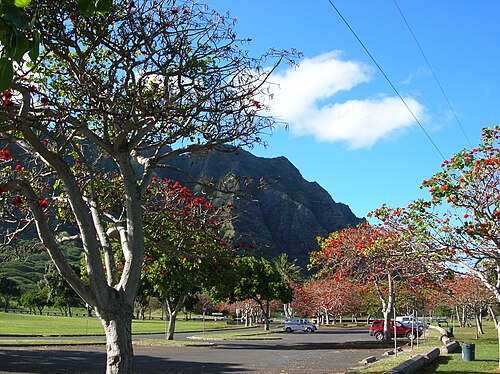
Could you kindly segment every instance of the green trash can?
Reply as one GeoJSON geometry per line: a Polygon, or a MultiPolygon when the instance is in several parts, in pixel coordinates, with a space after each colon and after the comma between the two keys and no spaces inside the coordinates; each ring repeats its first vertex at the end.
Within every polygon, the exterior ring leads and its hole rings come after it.
{"type": "Polygon", "coordinates": [[[475,344],[473,343],[462,343],[462,360],[465,361],[474,361],[475,359],[475,344]]]}

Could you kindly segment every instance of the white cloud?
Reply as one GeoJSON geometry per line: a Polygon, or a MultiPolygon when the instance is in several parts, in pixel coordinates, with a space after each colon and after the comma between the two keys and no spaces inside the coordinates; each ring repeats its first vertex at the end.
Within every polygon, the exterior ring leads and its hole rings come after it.
{"type": "MultiPolygon", "coordinates": [[[[346,142],[351,149],[370,147],[379,140],[402,129],[412,126],[415,122],[412,115],[398,97],[377,96],[373,98],[350,100],[343,102],[335,102],[335,95],[342,91],[349,91],[360,84],[369,82],[373,75],[373,69],[362,62],[342,60],[340,52],[334,51],[316,57],[303,60],[298,67],[291,68],[282,73],[272,75],[271,82],[277,85],[270,87],[275,97],[268,103],[273,115],[288,122],[291,132],[297,135],[312,135],[319,141],[346,142]]],[[[425,108],[411,96],[404,99],[418,119],[424,115],[425,108]]]]}

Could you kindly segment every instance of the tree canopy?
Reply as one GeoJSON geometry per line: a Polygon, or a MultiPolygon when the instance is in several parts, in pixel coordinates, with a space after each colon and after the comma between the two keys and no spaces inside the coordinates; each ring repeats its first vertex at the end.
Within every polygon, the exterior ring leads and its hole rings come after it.
{"type": "Polygon", "coordinates": [[[38,0],[23,8],[23,12],[33,23],[31,30],[40,30],[40,56],[36,63],[13,64],[12,85],[1,94],[0,121],[0,180],[1,218],[10,225],[5,233],[5,244],[14,243],[32,224],[59,272],[85,301],[94,308],[102,323],[108,339],[108,372],[132,370],[130,327],[134,299],[140,280],[145,250],[144,213],[147,204],[148,188],[156,170],[169,167],[169,160],[177,156],[218,149],[226,145],[239,146],[262,142],[261,132],[272,128],[276,121],[267,115],[261,102],[265,81],[281,61],[295,58],[287,52],[271,51],[261,58],[250,57],[243,47],[247,39],[239,39],[233,29],[234,20],[194,1],[155,0],[118,2],[104,12],[96,11],[99,2],[55,0],[38,0]],[[61,244],[74,240],[81,242],[85,257],[89,282],[85,285],[71,267],[61,250],[61,244]],[[115,258],[116,251],[121,252],[122,270],[115,258]]]}

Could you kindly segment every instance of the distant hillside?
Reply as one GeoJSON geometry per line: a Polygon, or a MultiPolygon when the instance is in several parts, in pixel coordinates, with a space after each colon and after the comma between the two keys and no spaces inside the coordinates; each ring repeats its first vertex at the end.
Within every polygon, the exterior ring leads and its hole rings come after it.
{"type": "MultiPolygon", "coordinates": [[[[214,185],[240,191],[231,199],[238,217],[234,223],[235,237],[240,241],[253,244],[258,255],[271,258],[282,252],[288,253],[290,259],[297,259],[297,263],[304,269],[309,261],[308,251],[317,250],[316,237],[325,236],[332,232],[349,226],[353,227],[364,220],[355,216],[347,205],[335,202],[329,194],[317,182],[309,182],[304,179],[297,168],[284,157],[270,158],[257,157],[246,151],[228,152],[230,153],[211,152],[201,156],[183,157],[176,160],[174,164],[198,181],[211,181],[214,185]]],[[[185,183],[189,183],[185,176],[164,171],[160,176],[179,180],[185,183]]]]}
{"type": "MultiPolygon", "coordinates": [[[[257,157],[246,151],[239,150],[232,152],[210,152],[202,155],[178,157],[171,161],[172,166],[183,172],[175,172],[165,169],[158,171],[159,177],[177,180],[195,190],[210,191],[196,183],[211,184],[217,188],[232,191],[231,195],[224,195],[233,205],[236,218],[227,232],[233,235],[237,244],[244,243],[246,249],[251,251],[256,255],[272,258],[283,252],[288,254],[290,260],[297,259],[297,264],[305,269],[309,261],[308,252],[318,249],[316,237],[325,237],[331,232],[350,226],[354,227],[364,220],[355,216],[347,205],[336,202],[318,183],[306,181],[301,175],[298,169],[284,157],[270,158],[257,157]]],[[[31,266],[37,275],[44,265],[37,265],[41,269],[34,269],[32,264],[19,264],[20,277],[27,277],[37,282],[38,278],[23,265],[31,266]]],[[[114,170],[110,160],[102,160],[101,164],[105,169],[114,170]]],[[[0,266],[0,271],[11,273],[10,265],[0,266]]]]}

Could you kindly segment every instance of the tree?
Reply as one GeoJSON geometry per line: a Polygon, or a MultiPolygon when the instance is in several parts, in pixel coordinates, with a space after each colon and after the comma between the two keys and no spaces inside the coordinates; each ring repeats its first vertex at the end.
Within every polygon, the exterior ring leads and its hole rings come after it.
{"type": "Polygon", "coordinates": [[[358,314],[362,300],[359,287],[356,283],[346,279],[340,280],[333,278],[323,278],[321,279],[311,279],[305,286],[304,293],[305,301],[314,312],[318,319],[318,323],[323,324],[335,323],[336,318],[342,318],[342,314],[349,313],[358,314]]]}
{"type": "MultiPolygon", "coordinates": [[[[427,200],[422,199],[412,203],[406,208],[398,208],[382,207],[377,214],[379,218],[399,232],[406,232],[406,236],[419,244],[421,248],[422,257],[438,265],[442,271],[456,271],[469,274],[480,280],[494,295],[500,302],[500,220],[500,150],[498,146],[500,137],[500,127],[483,129],[482,140],[479,146],[471,150],[463,149],[450,159],[443,162],[441,171],[422,183],[422,188],[428,188],[431,198],[427,200]],[[392,213],[396,211],[400,212],[397,217],[392,213]]],[[[496,325],[500,340],[500,325],[496,325]]]]}
{"type": "MultiPolygon", "coordinates": [[[[44,283],[48,288],[48,293],[47,297],[48,301],[56,306],[68,316],[72,316],[72,307],[81,305],[82,301],[75,292],[63,278],[61,278],[53,263],[47,263],[46,270],[44,276],[44,283]]],[[[71,265],[76,274],[80,274],[80,270],[79,266],[71,265]]]]}
{"type": "Polygon", "coordinates": [[[495,296],[485,286],[481,281],[474,277],[470,276],[457,275],[448,281],[451,298],[457,311],[461,308],[462,310],[462,314],[458,320],[462,327],[466,326],[467,314],[470,313],[476,321],[476,338],[478,338],[479,334],[485,334],[482,325],[482,315],[486,313],[488,309],[488,307],[494,304],[496,300],[495,296]]]}
{"type": "Polygon", "coordinates": [[[145,319],[145,315],[146,309],[150,306],[151,302],[151,297],[154,296],[154,288],[152,283],[143,275],[141,281],[135,300],[136,312],[136,318],[143,320],[145,319]]]}
{"type": "Polygon", "coordinates": [[[149,209],[145,214],[146,258],[144,271],[146,279],[153,287],[160,300],[164,302],[170,318],[166,338],[171,341],[174,336],[175,325],[177,316],[188,296],[205,289],[210,290],[224,280],[222,275],[234,254],[228,243],[220,238],[221,228],[225,221],[225,215],[226,209],[224,205],[218,208],[214,206],[204,197],[196,197],[184,186],[169,180],[159,180],[155,178],[151,185],[154,203],[154,208],[149,209]]]}
{"type": "MultiPolygon", "coordinates": [[[[293,288],[303,282],[302,271],[301,267],[296,264],[296,259],[290,262],[287,254],[282,252],[279,256],[272,261],[273,265],[281,276],[284,282],[286,282],[292,286],[293,288]]],[[[293,309],[291,303],[286,303],[283,305],[285,317],[289,318],[293,316],[293,309]]]]}
{"type": "Polygon", "coordinates": [[[43,310],[49,303],[48,299],[48,295],[49,291],[47,286],[44,281],[40,281],[37,286],[37,288],[26,291],[20,298],[20,304],[28,309],[34,313],[38,310],[39,314],[42,315],[43,310]]]}
{"type": "MultiPolygon", "coordinates": [[[[36,63],[39,56],[40,45],[40,30],[36,29],[24,10],[31,2],[31,0],[4,0],[0,5],[0,45],[2,53],[0,60],[0,91],[7,89],[12,84],[14,77],[14,63],[20,63],[25,62],[25,55],[27,52],[32,63],[36,63]]],[[[78,3],[79,10],[82,15],[89,17],[95,14],[104,14],[109,11],[113,3],[112,0],[80,0],[78,3]]]]}
{"type": "Polygon", "coordinates": [[[9,308],[11,299],[17,297],[21,294],[18,283],[14,280],[10,278],[0,275],[0,296],[3,300],[4,311],[7,312],[8,308],[9,308]]]}
{"type": "Polygon", "coordinates": [[[258,259],[254,257],[247,256],[235,259],[235,270],[233,279],[227,278],[226,286],[225,290],[228,294],[228,298],[231,302],[248,300],[252,300],[258,304],[264,318],[264,329],[269,330],[270,303],[274,300],[278,300],[284,303],[291,303],[293,296],[293,290],[290,285],[283,281],[279,273],[272,265],[269,261],[263,258],[258,259]]]}
{"type": "Polygon", "coordinates": [[[326,238],[319,238],[318,240],[321,251],[311,252],[310,267],[318,269],[317,278],[326,277],[333,277],[338,280],[351,279],[364,284],[371,282],[374,286],[382,306],[382,310],[384,317],[384,338],[390,340],[390,321],[391,313],[395,305],[395,283],[401,281],[420,276],[426,269],[414,254],[414,248],[407,246],[398,232],[381,226],[374,226],[364,223],[355,228],[348,228],[332,233],[326,238]]]}
{"type": "Polygon", "coordinates": [[[107,373],[132,371],[131,321],[133,314],[133,302],[140,282],[145,249],[143,216],[148,187],[156,170],[169,167],[169,160],[180,155],[220,149],[225,145],[248,146],[261,141],[260,133],[274,126],[276,120],[267,116],[260,102],[266,80],[280,62],[290,57],[289,53],[271,51],[260,59],[251,58],[241,47],[246,41],[237,38],[232,28],[233,20],[221,15],[194,1],[185,1],[181,7],[173,0],[148,0],[139,2],[119,1],[106,13],[86,18],[75,2],[39,0],[24,9],[28,17],[34,19],[34,29],[44,31],[40,35],[40,63],[16,65],[10,89],[3,92],[0,113],[0,185],[3,219],[12,224],[5,236],[6,243],[13,242],[32,222],[60,273],[84,301],[93,307],[103,326],[107,341],[107,373]],[[71,240],[80,240],[85,256],[89,285],[84,284],[68,263],[60,249],[61,244],[71,240]],[[106,193],[115,185],[120,185],[124,193],[117,199],[111,199],[106,193]],[[114,254],[118,250],[123,255],[123,269],[118,269],[114,254]],[[271,69],[262,69],[263,60],[272,64],[271,69]],[[113,169],[114,177],[105,171],[113,169]]]}

